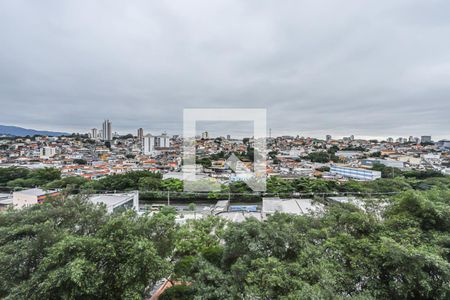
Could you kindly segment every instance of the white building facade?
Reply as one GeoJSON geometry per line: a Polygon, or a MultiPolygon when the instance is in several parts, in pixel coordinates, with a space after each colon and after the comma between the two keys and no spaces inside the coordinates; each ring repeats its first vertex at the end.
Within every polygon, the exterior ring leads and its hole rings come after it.
{"type": "Polygon", "coordinates": [[[41,203],[48,197],[56,196],[60,193],[56,191],[47,191],[37,188],[32,188],[34,189],[30,189],[21,191],[17,191],[13,193],[13,206],[18,209],[29,206],[41,203]]]}
{"type": "Polygon", "coordinates": [[[40,158],[44,159],[48,159],[54,157],[57,153],[57,149],[53,147],[44,147],[40,149],[40,158]]]}
{"type": "Polygon", "coordinates": [[[358,168],[354,168],[339,166],[333,165],[330,169],[330,173],[342,176],[342,177],[355,179],[363,181],[370,181],[375,180],[381,178],[381,172],[377,171],[362,169],[358,168]]]}
{"type": "Polygon", "coordinates": [[[170,146],[170,139],[168,135],[164,134],[163,134],[159,136],[154,136],[150,134],[149,134],[144,137],[143,144],[143,154],[146,155],[150,155],[157,154],[160,149],[165,148],[169,148],[170,146]]]}

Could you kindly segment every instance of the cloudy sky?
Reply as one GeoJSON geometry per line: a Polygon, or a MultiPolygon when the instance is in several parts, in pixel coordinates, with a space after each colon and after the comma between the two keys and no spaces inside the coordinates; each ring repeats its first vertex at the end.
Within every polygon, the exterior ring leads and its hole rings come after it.
{"type": "MultiPolygon", "coordinates": [[[[152,133],[181,133],[183,108],[266,108],[271,133],[320,136],[327,134],[365,136],[402,136],[431,134],[435,137],[450,137],[450,1],[377,0],[373,1],[350,0],[308,1],[223,0],[119,1],[68,0],[42,1],[0,0],[0,124],[52,130],[85,132],[94,127],[100,127],[103,119],[112,119],[114,130],[122,133],[134,132],[139,126],[152,133]]],[[[232,126],[209,124],[211,133],[225,134],[232,130],[232,126]]]]}

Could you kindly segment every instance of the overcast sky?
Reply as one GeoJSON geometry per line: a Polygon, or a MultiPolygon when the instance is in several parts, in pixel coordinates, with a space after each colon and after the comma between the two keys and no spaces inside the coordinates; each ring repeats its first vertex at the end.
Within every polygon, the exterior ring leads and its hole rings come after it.
{"type": "MultiPolygon", "coordinates": [[[[65,0],[43,1],[0,0],[0,124],[39,129],[86,132],[93,127],[100,128],[103,118],[112,119],[114,131],[134,133],[139,126],[150,132],[181,133],[183,108],[266,108],[273,135],[284,134],[320,136],[326,135],[387,136],[431,135],[450,138],[450,1],[377,0],[373,1],[350,0],[308,1],[221,0],[121,1],[65,0]]],[[[225,135],[232,127],[211,124],[210,132],[225,135]]]]}

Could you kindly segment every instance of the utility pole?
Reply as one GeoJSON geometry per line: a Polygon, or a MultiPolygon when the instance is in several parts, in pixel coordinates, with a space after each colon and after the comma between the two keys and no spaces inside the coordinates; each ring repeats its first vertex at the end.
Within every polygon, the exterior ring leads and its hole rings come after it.
{"type": "Polygon", "coordinates": [[[168,190],[167,193],[167,206],[170,206],[170,190],[168,190]]]}

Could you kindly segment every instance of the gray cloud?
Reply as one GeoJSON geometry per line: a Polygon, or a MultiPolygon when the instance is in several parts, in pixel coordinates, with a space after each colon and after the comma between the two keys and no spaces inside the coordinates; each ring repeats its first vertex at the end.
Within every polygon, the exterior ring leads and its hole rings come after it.
{"type": "MultiPolygon", "coordinates": [[[[386,136],[431,134],[438,137],[450,137],[450,50],[450,1],[435,1],[272,1],[256,0],[182,1],[0,1],[0,123],[53,130],[86,131],[93,127],[99,127],[104,118],[112,118],[114,129],[126,133],[143,126],[147,131],[181,133],[183,108],[227,107],[268,108],[268,124],[274,134],[386,136]]],[[[217,134],[226,134],[227,127],[215,126],[217,134]]]]}

